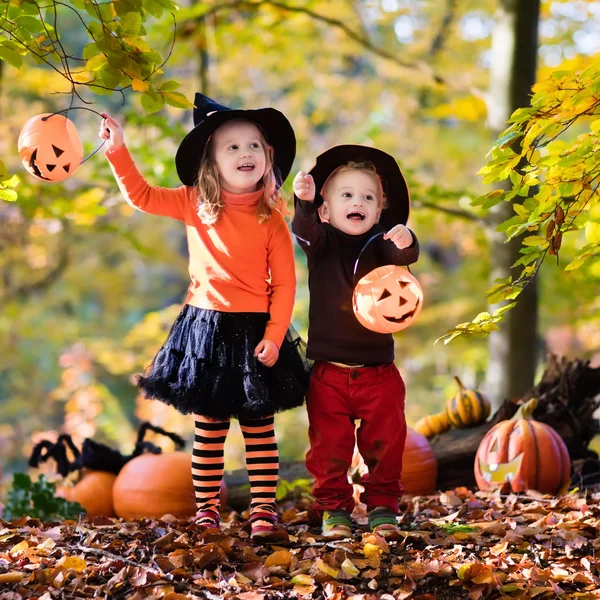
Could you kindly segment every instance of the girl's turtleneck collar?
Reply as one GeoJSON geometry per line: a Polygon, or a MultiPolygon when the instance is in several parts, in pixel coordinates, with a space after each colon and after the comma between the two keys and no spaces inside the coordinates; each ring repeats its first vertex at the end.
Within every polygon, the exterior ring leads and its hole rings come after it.
{"type": "Polygon", "coordinates": [[[257,190],[252,192],[238,194],[227,191],[223,189],[221,191],[222,197],[227,205],[244,206],[250,206],[257,205],[264,191],[262,187],[257,190]]]}

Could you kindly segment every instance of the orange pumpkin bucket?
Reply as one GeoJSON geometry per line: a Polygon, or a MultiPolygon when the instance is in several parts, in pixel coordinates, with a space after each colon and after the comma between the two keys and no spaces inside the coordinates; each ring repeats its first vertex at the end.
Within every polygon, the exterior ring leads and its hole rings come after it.
{"type": "Polygon", "coordinates": [[[21,131],[18,140],[18,148],[20,157],[25,168],[30,174],[42,181],[63,181],[73,174],[82,162],[84,154],[82,142],[75,126],[71,120],[59,114],[46,113],[32,117],[25,125],[21,131]]]}
{"type": "Polygon", "coordinates": [[[355,287],[353,295],[353,310],[358,321],[366,328],[379,333],[392,333],[405,329],[413,323],[422,308],[423,300],[423,291],[417,279],[407,270],[398,266],[389,265],[376,268],[361,279],[355,287]]]}
{"type": "MultiPolygon", "coordinates": [[[[363,276],[354,287],[352,304],[354,313],[359,323],[369,330],[379,333],[393,333],[404,329],[412,324],[422,308],[423,300],[423,291],[417,279],[404,267],[393,265],[386,265],[377,268],[363,276]]],[[[385,234],[381,232],[372,236],[364,245],[359,254],[354,266],[354,276],[355,278],[360,259],[367,246],[379,236],[385,234]]]]}
{"type": "Polygon", "coordinates": [[[53,113],[45,113],[34,116],[23,126],[18,139],[18,149],[21,160],[26,170],[38,180],[48,182],[62,181],[73,175],[79,166],[98,151],[103,146],[105,141],[85,159],[83,147],[80,137],[73,122],[61,114],[74,110],[86,110],[102,116],[98,111],[85,107],[72,107],[53,113]]]}

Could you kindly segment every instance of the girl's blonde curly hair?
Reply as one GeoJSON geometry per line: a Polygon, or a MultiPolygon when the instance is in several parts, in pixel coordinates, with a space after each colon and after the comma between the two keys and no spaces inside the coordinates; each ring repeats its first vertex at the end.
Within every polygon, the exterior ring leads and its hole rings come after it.
{"type": "MultiPolygon", "coordinates": [[[[209,141],[204,148],[197,180],[195,187],[198,200],[198,216],[204,225],[214,225],[218,220],[225,205],[222,197],[219,177],[212,150],[213,146],[213,137],[209,141]]],[[[262,131],[253,121],[248,121],[259,128],[261,142],[265,150],[265,172],[261,180],[263,193],[258,203],[257,210],[258,222],[262,223],[270,219],[272,210],[274,209],[285,215],[285,202],[279,189],[280,185],[280,175],[274,162],[274,149],[268,143],[262,131]]]]}

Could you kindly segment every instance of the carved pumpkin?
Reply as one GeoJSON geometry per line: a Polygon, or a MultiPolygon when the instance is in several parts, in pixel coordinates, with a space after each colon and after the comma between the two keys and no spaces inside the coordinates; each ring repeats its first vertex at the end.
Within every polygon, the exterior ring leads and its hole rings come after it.
{"type": "Polygon", "coordinates": [[[489,417],[491,407],[489,401],[483,394],[476,390],[467,390],[464,386],[459,378],[455,377],[460,389],[459,393],[448,401],[446,405],[446,412],[450,425],[457,428],[469,427],[477,425],[484,422],[489,417]]]}
{"type": "Polygon", "coordinates": [[[81,479],[74,486],[57,486],[56,495],[70,501],[79,503],[85,508],[87,515],[91,517],[98,516],[103,516],[112,517],[116,516],[113,504],[112,491],[113,485],[116,479],[116,475],[107,472],[99,471],[83,471],[81,479]]]}
{"type": "MultiPolygon", "coordinates": [[[[404,452],[402,458],[402,468],[401,482],[403,486],[405,495],[426,495],[431,494],[435,491],[437,475],[437,460],[430,444],[426,437],[408,426],[404,452]]],[[[351,470],[355,470],[361,475],[368,473],[368,469],[356,447],[351,470]]],[[[354,496],[358,501],[359,495],[354,496]]]]}
{"type": "Polygon", "coordinates": [[[18,141],[18,150],[25,169],[36,178],[43,181],[61,181],[71,176],[80,165],[84,155],[82,142],[73,122],[61,115],[46,113],[31,118],[21,130],[18,141]]]}
{"type": "Polygon", "coordinates": [[[421,310],[423,299],[422,289],[416,278],[407,270],[401,267],[388,265],[377,268],[361,278],[355,287],[353,297],[353,308],[357,319],[366,328],[379,333],[392,333],[407,328],[414,320],[421,310]]]}
{"type": "Polygon", "coordinates": [[[450,425],[446,412],[442,412],[434,415],[428,415],[418,420],[415,424],[414,429],[419,433],[427,437],[432,437],[449,429],[450,425]]]}
{"type": "Polygon", "coordinates": [[[567,449],[561,437],[549,426],[530,418],[537,405],[537,399],[532,399],[527,404],[522,406],[512,419],[498,423],[484,437],[478,449],[475,460],[475,475],[478,486],[482,490],[492,489],[500,487],[518,493],[530,489],[549,494],[557,494],[568,485],[570,477],[570,461],[567,449]]]}

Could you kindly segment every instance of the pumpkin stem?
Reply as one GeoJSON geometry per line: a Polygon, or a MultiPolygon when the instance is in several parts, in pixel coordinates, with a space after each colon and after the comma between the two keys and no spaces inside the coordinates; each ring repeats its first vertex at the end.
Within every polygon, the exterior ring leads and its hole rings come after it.
{"type": "Polygon", "coordinates": [[[465,390],[466,389],[461,380],[458,376],[454,376],[454,378],[457,383],[459,387],[461,392],[464,392],[465,390]]]}
{"type": "Polygon", "coordinates": [[[538,399],[534,397],[525,403],[520,405],[512,420],[531,419],[534,412],[538,405],[538,399]]]}

